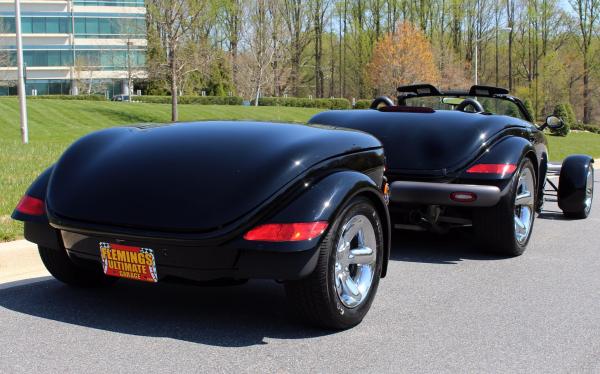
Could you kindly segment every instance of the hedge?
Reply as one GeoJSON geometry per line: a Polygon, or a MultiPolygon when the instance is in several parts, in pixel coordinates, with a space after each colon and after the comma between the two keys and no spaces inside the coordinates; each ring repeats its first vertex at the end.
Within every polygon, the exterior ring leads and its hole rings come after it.
{"type": "Polygon", "coordinates": [[[571,130],[575,130],[592,132],[593,133],[600,134],[600,126],[596,125],[589,125],[578,122],[571,125],[571,130]]]}
{"type": "MultiPolygon", "coordinates": [[[[243,97],[231,96],[178,96],[178,104],[189,104],[212,105],[242,105],[243,97]]],[[[131,99],[137,102],[171,104],[171,96],[136,96],[131,99]]]]}
{"type": "Polygon", "coordinates": [[[371,104],[373,100],[370,100],[363,99],[359,100],[356,100],[355,102],[354,109],[369,109],[371,104]]]}
{"type": "Polygon", "coordinates": [[[101,101],[106,101],[106,97],[103,95],[40,95],[36,96],[27,96],[27,99],[45,99],[66,100],[78,100],[101,101]]]}
{"type": "MultiPolygon", "coordinates": [[[[344,98],[337,98],[331,99],[326,98],[320,99],[298,98],[288,97],[290,98],[278,97],[261,97],[258,102],[259,106],[274,106],[297,107],[315,108],[334,109],[349,109],[351,106],[349,101],[344,98]]],[[[250,104],[254,106],[255,100],[252,100],[250,104]]]]}

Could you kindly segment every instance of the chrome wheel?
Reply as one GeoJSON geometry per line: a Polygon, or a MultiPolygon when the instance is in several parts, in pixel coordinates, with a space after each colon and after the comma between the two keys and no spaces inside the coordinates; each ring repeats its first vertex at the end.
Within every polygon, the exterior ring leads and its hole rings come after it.
{"type": "Polygon", "coordinates": [[[533,173],[530,168],[524,167],[520,173],[515,197],[514,218],[515,238],[520,245],[524,244],[527,240],[531,231],[533,221],[535,198],[535,185],[533,173]]]}
{"type": "Polygon", "coordinates": [[[335,273],[335,287],[339,298],[342,304],[348,308],[354,308],[360,305],[366,300],[372,285],[375,271],[377,251],[377,242],[374,228],[370,220],[365,215],[355,215],[347,221],[343,227],[339,236],[336,250],[335,273]]]}
{"type": "Polygon", "coordinates": [[[584,206],[585,204],[585,211],[586,215],[589,215],[592,205],[593,197],[594,179],[594,175],[593,168],[589,166],[586,183],[586,192],[584,206]]]}

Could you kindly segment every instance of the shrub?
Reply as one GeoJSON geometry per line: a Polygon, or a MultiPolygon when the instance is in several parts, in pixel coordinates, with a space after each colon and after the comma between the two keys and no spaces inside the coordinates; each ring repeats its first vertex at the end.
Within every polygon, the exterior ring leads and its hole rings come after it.
{"type": "MultiPolygon", "coordinates": [[[[261,97],[258,102],[259,106],[274,106],[297,107],[315,108],[334,109],[350,109],[350,103],[346,98],[322,99],[297,98],[291,97],[287,98],[281,97],[261,97]]],[[[254,105],[255,100],[251,100],[251,105],[254,105]]]]}
{"type": "Polygon", "coordinates": [[[566,103],[562,103],[556,105],[553,112],[553,115],[558,117],[562,119],[565,125],[558,129],[550,129],[551,133],[555,135],[562,136],[567,136],[570,131],[571,126],[574,124],[573,111],[571,107],[569,110],[570,104],[566,103]]]}
{"type": "Polygon", "coordinates": [[[531,100],[527,99],[525,99],[523,103],[525,108],[531,117],[534,121],[536,120],[537,116],[534,110],[531,100]]]}
{"type": "MultiPolygon", "coordinates": [[[[241,105],[243,101],[243,98],[235,96],[178,96],[178,104],[187,104],[210,105],[241,105]]],[[[171,104],[171,96],[137,96],[132,99],[137,102],[152,103],[171,104]]]]}
{"type": "Polygon", "coordinates": [[[600,134],[600,126],[596,125],[590,125],[584,124],[580,122],[576,122],[571,126],[571,130],[587,131],[593,133],[600,134]]]}
{"type": "Polygon", "coordinates": [[[369,109],[370,106],[372,102],[372,100],[369,100],[363,99],[361,100],[356,100],[355,102],[354,109],[369,109]]]}
{"type": "Polygon", "coordinates": [[[91,94],[93,95],[44,95],[32,96],[28,96],[27,99],[45,99],[66,100],[77,100],[100,101],[105,101],[106,97],[103,95],[91,94]]]}

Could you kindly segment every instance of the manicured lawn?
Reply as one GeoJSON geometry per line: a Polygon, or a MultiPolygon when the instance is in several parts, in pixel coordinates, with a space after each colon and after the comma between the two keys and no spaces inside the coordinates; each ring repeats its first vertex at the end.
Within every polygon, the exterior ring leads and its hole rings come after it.
{"type": "MultiPolygon", "coordinates": [[[[0,241],[8,241],[22,236],[22,225],[10,219],[10,215],[14,207],[26,189],[39,173],[52,164],[68,145],[81,136],[95,130],[123,124],[153,122],[168,122],[170,118],[170,106],[165,104],[120,103],[81,101],[33,100],[28,101],[30,140],[28,145],[21,145],[17,101],[13,98],[0,98],[0,241]]],[[[186,105],[180,105],[180,120],[185,121],[221,119],[278,121],[283,122],[305,122],[320,109],[277,107],[257,107],[186,105]]]]}
{"type": "Polygon", "coordinates": [[[554,136],[548,136],[550,161],[561,160],[571,154],[586,154],[590,155],[596,159],[600,159],[600,134],[596,134],[585,132],[571,132],[568,136],[564,137],[554,136]]]}
{"type": "MultiPolygon", "coordinates": [[[[12,240],[22,235],[22,225],[10,219],[12,210],[28,186],[40,172],[53,163],[69,144],[83,135],[100,128],[133,123],[158,122],[168,122],[170,118],[170,106],[166,104],[121,103],[84,101],[30,100],[28,104],[30,136],[30,144],[24,146],[20,142],[20,136],[17,101],[13,98],[0,98],[0,241],[12,240]]],[[[258,120],[288,122],[304,122],[321,110],[317,109],[281,107],[260,107],[180,105],[180,121],[227,119],[242,120],[258,120]]],[[[585,153],[600,159],[600,135],[585,133],[572,133],[565,138],[549,136],[551,160],[559,160],[572,153],[585,153]]]]}

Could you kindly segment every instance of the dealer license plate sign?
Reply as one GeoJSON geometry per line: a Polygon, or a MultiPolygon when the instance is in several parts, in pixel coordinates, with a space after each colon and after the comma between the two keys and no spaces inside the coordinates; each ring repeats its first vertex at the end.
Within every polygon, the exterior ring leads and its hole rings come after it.
{"type": "Polygon", "coordinates": [[[99,242],[103,270],[106,275],[137,280],[149,282],[158,282],[156,268],[156,264],[153,249],[122,245],[105,242],[99,242]]]}

